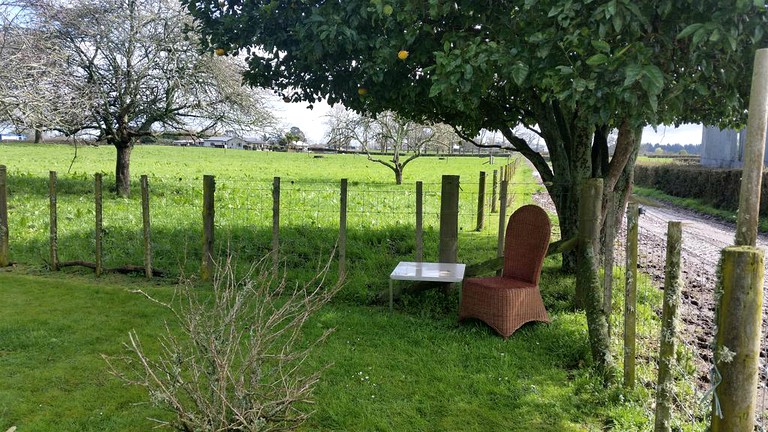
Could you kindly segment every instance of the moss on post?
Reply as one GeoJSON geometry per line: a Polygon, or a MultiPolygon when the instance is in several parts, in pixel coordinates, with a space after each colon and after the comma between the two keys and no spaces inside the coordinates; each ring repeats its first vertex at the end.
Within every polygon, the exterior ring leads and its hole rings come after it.
{"type": "Polygon", "coordinates": [[[717,331],[714,357],[716,366],[722,379],[715,389],[711,429],[712,432],[731,432],[752,431],[755,423],[759,357],[762,317],[764,262],[764,252],[759,248],[743,246],[724,248],[721,271],[722,291],[719,295],[716,316],[717,331]],[[717,403],[723,416],[718,415],[717,403]]]}

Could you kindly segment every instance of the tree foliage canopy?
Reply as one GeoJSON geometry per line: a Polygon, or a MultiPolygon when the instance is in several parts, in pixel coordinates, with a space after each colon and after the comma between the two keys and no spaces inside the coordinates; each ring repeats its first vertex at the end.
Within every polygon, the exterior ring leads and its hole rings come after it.
{"type": "Polygon", "coordinates": [[[530,112],[531,101],[555,102],[588,115],[587,120],[595,124],[615,124],[618,115],[649,124],[701,121],[712,123],[743,121],[743,101],[752,50],[763,42],[766,20],[763,2],[739,0],[734,2],[658,0],[638,3],[627,0],[593,1],[534,0],[479,2],[472,0],[445,1],[355,0],[341,2],[206,0],[184,0],[202,32],[204,45],[223,48],[229,53],[248,52],[249,64],[246,81],[278,90],[291,100],[312,102],[325,97],[330,103],[341,102],[354,110],[377,112],[391,109],[417,120],[444,121],[463,128],[471,134],[482,128],[497,129],[499,123],[537,124],[537,117],[530,112]],[[397,56],[402,49],[409,52],[405,61],[397,56]]]}

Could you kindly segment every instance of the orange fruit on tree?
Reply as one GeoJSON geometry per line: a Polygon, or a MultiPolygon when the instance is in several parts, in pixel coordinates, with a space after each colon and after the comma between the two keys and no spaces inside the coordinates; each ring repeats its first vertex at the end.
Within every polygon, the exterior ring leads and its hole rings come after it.
{"type": "Polygon", "coordinates": [[[215,54],[218,56],[224,56],[226,52],[227,51],[223,48],[216,48],[215,50],[215,54]]]}
{"type": "Polygon", "coordinates": [[[367,88],[363,87],[359,87],[357,90],[358,94],[361,96],[365,96],[368,92],[367,88]]]}
{"type": "Polygon", "coordinates": [[[398,57],[400,60],[404,60],[408,58],[409,54],[410,53],[406,50],[402,50],[398,52],[398,57]]]}

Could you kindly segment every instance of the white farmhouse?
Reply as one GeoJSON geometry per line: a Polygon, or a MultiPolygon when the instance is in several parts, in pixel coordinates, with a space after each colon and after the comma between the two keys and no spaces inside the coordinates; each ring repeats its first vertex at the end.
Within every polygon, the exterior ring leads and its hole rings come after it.
{"type": "Polygon", "coordinates": [[[243,149],[246,142],[242,139],[237,137],[227,136],[216,136],[214,137],[210,137],[203,140],[203,147],[227,148],[234,149],[243,149]]]}

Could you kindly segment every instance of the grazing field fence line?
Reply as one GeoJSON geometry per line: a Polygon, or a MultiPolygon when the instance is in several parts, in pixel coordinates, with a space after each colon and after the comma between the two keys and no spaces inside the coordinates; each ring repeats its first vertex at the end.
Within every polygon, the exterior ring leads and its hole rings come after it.
{"type": "MultiPolygon", "coordinates": [[[[180,272],[204,272],[207,259],[231,252],[248,259],[272,255],[277,263],[292,268],[318,262],[336,248],[340,268],[356,268],[369,258],[361,250],[370,248],[370,242],[377,242],[384,255],[395,255],[401,260],[437,260],[440,238],[441,200],[445,193],[440,182],[420,182],[408,185],[362,182],[352,179],[336,182],[295,180],[276,178],[271,182],[237,178],[211,177],[211,191],[203,188],[189,187],[189,179],[150,175],[140,176],[141,194],[134,193],[132,198],[117,198],[102,185],[102,174],[59,177],[51,171],[48,180],[21,175],[8,177],[6,167],[2,166],[0,182],[0,211],[0,260],[33,265],[46,265],[52,270],[74,265],[91,267],[99,274],[103,271],[142,273],[149,277],[180,272]],[[202,210],[209,193],[211,211],[207,214],[202,210]]],[[[455,225],[460,232],[472,233],[472,241],[486,242],[494,250],[499,238],[499,214],[515,202],[530,201],[532,197],[508,192],[507,206],[500,205],[501,187],[512,190],[518,185],[508,185],[515,165],[511,164],[479,178],[461,178],[456,193],[459,198],[455,225]]],[[[472,262],[476,257],[462,256],[463,260],[472,262]]]]}

